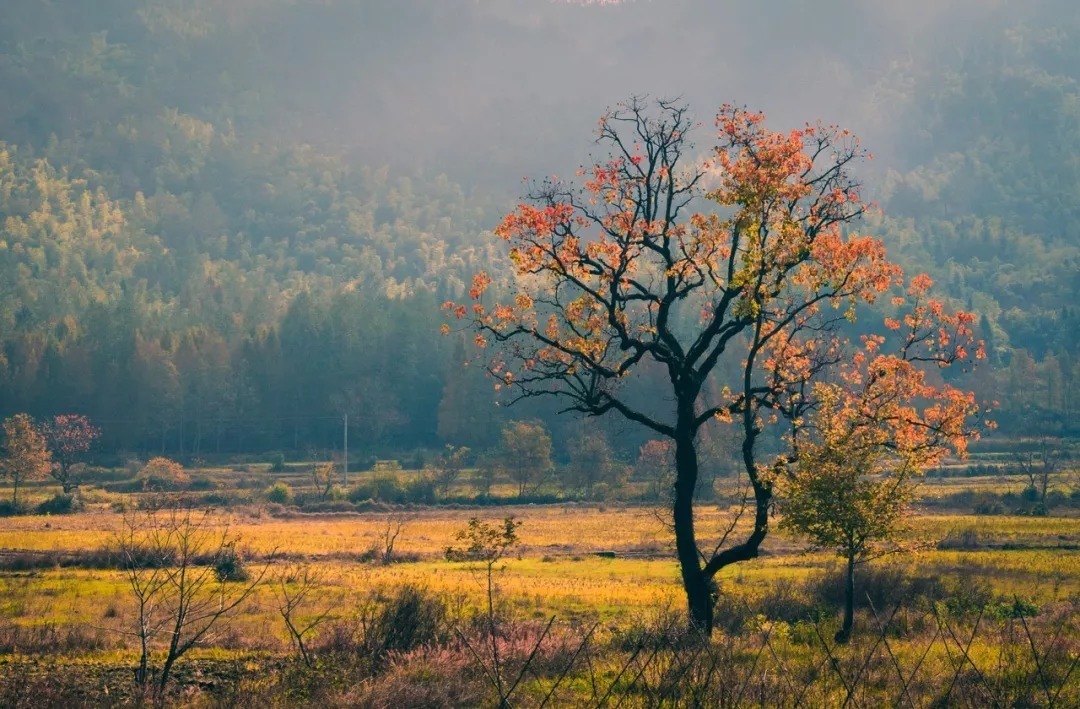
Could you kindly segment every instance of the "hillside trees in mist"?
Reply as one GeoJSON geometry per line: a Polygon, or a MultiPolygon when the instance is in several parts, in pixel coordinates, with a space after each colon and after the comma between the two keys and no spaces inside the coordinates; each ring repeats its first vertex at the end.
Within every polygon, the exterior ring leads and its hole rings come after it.
{"type": "MultiPolygon", "coordinates": [[[[683,93],[709,103],[733,95],[801,121],[808,108],[872,128],[877,159],[866,168],[866,183],[880,186],[884,215],[869,222],[905,267],[929,272],[953,306],[976,311],[994,370],[975,373],[981,395],[1002,401],[1001,430],[1075,433],[1080,382],[1076,192],[1077,16],[1065,0],[994,6],[960,0],[902,9],[894,3],[833,0],[824,14],[793,1],[763,7],[694,1],[583,7],[540,0],[368,3],[292,0],[107,0],[90,4],[13,0],[0,6],[0,417],[26,410],[39,418],[79,410],[102,427],[101,451],[130,450],[187,457],[229,452],[333,447],[346,410],[361,448],[392,449],[452,443],[482,448],[498,441],[501,413],[481,414],[492,399],[491,384],[474,369],[462,375],[455,344],[438,339],[430,304],[462,295],[470,272],[507,273],[487,237],[522,173],[543,174],[576,163],[589,141],[579,128],[611,101],[630,92],[683,93]],[[733,30],[725,47],[763,37],[778,40],[751,67],[714,62],[716,19],[733,30]],[[694,62],[676,77],[657,59],[670,45],[650,34],[660,16],[694,62]],[[515,79],[541,56],[561,79],[560,92],[539,91],[515,79]],[[832,89],[781,67],[794,67],[836,80],[832,89]],[[859,28],[836,40],[826,16],[859,28]]],[[[606,432],[622,458],[632,459],[647,437],[614,426],[606,432]]],[[[559,456],[572,433],[539,406],[527,416],[546,420],[559,456]]]]}

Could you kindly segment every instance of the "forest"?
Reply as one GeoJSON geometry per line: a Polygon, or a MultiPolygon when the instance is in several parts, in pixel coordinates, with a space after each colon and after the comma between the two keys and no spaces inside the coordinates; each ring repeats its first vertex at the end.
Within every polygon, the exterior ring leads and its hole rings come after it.
{"type": "MultiPolygon", "coordinates": [[[[387,162],[367,159],[369,144],[323,134],[303,123],[311,102],[294,83],[303,66],[329,65],[331,78],[344,72],[335,41],[313,48],[303,36],[333,36],[359,12],[345,3],[326,3],[313,10],[288,2],[242,3],[108,2],[92,12],[21,0],[1,11],[0,207],[5,219],[0,251],[0,414],[87,414],[103,428],[102,449],[187,455],[322,450],[340,445],[340,420],[348,413],[354,449],[373,455],[418,448],[482,443],[483,433],[440,434],[439,412],[455,416],[494,395],[482,376],[457,372],[464,361],[453,340],[438,337],[441,301],[460,297],[473,271],[498,268],[502,256],[489,232],[521,192],[520,175],[496,183],[499,163],[513,161],[524,146],[489,145],[495,164],[487,173],[463,160],[415,168],[409,155],[387,162]],[[290,61],[270,51],[285,26],[304,47],[293,73],[264,71],[264,61],[290,61]]],[[[876,80],[878,136],[887,153],[872,160],[865,181],[882,210],[865,224],[907,270],[928,272],[951,302],[976,312],[991,358],[974,385],[985,399],[1000,402],[995,415],[1002,432],[1074,435],[1080,370],[1077,354],[1079,265],[1076,228],[1076,145],[1080,138],[1075,47],[1068,40],[1073,14],[1046,2],[1031,4],[1022,18],[1002,10],[970,45],[928,54],[882,71],[876,80]]],[[[446,15],[474,34],[510,21],[484,4],[435,11],[404,3],[363,14],[361,33],[413,18],[412,38],[446,15]]],[[[597,102],[572,133],[584,156],[589,124],[606,106],[597,102]]],[[[543,418],[561,441],[566,426],[542,409],[515,416],[543,418]]],[[[565,30],[558,6],[539,19],[565,30]]],[[[691,107],[706,117],[714,105],[691,107]]]]}

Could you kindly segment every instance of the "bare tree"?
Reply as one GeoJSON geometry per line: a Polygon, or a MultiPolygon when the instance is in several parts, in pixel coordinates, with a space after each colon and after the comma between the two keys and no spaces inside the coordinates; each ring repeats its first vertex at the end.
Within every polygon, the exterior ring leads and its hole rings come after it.
{"type": "Polygon", "coordinates": [[[1045,509],[1047,495],[1049,491],[1053,475],[1057,472],[1064,457],[1063,451],[1055,445],[1055,440],[1047,438],[1043,438],[1036,441],[1021,441],[1019,448],[1013,455],[1015,462],[1028,480],[1030,489],[1034,490],[1039,497],[1039,504],[1045,509]]]}
{"type": "Polygon", "coordinates": [[[312,484],[320,499],[326,499],[330,494],[336,480],[336,465],[332,462],[324,463],[313,463],[310,470],[312,484]]]}
{"type": "Polygon", "coordinates": [[[375,549],[380,562],[385,565],[389,565],[392,561],[396,542],[409,520],[406,515],[399,513],[392,513],[386,517],[379,542],[375,549]]]}
{"type": "Polygon", "coordinates": [[[212,630],[226,619],[250,597],[265,576],[266,566],[241,582],[231,581],[236,575],[219,573],[219,562],[235,554],[236,537],[231,535],[227,525],[218,524],[211,510],[197,510],[185,505],[183,498],[173,498],[142,509],[132,509],[126,512],[116,542],[125,576],[136,602],[136,626],[134,632],[140,643],[140,660],[135,675],[136,682],[145,689],[152,686],[156,699],[162,699],[175,663],[191,649],[212,639],[212,630]],[[150,667],[150,655],[163,644],[165,657],[155,676],[150,667]]]}
{"type": "MultiPolygon", "coordinates": [[[[498,693],[500,709],[510,706],[509,699],[520,682],[529,663],[521,671],[515,680],[504,675],[504,658],[500,656],[495,602],[497,591],[494,581],[494,571],[497,564],[511,549],[519,544],[518,530],[522,524],[509,515],[499,524],[490,524],[476,517],[470,518],[467,527],[456,534],[455,539],[464,544],[460,547],[448,546],[445,552],[446,560],[457,562],[465,561],[479,563],[485,572],[486,583],[485,654],[489,655],[485,659],[459,629],[458,635],[479,664],[488,680],[498,693]]],[[[552,626],[550,622],[533,649],[533,655],[552,626]]]]}
{"type": "Polygon", "coordinates": [[[305,637],[330,618],[330,608],[301,620],[301,611],[313,594],[317,594],[322,584],[322,576],[309,566],[290,565],[275,576],[274,584],[278,597],[278,610],[284,621],[291,640],[297,649],[306,666],[311,667],[313,661],[311,653],[305,642],[305,637]]]}
{"type": "Polygon", "coordinates": [[[466,462],[471,452],[469,448],[464,446],[457,447],[448,444],[438,458],[434,478],[443,497],[447,497],[453,484],[460,478],[466,466],[466,462]]]}

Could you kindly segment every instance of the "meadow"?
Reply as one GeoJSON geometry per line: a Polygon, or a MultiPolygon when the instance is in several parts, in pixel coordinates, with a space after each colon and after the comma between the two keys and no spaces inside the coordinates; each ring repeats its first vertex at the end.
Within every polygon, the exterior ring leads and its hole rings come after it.
{"type": "MultiPolygon", "coordinates": [[[[861,605],[856,642],[844,648],[831,643],[840,591],[838,559],[773,530],[759,558],[722,571],[717,588],[719,631],[704,650],[689,651],[680,633],[683,598],[666,517],[658,504],[564,502],[544,505],[370,505],[366,511],[313,513],[240,494],[236,505],[220,505],[204,523],[230,539],[249,575],[261,581],[178,665],[169,700],[185,705],[297,705],[312,701],[377,706],[498,704],[516,676],[513,705],[536,705],[554,701],[611,706],[680,704],[690,691],[733,706],[754,703],[793,704],[813,697],[823,703],[871,705],[883,696],[912,707],[933,704],[946,682],[949,702],[976,706],[981,702],[1065,706],[1080,698],[1076,661],[1080,654],[1080,517],[1069,507],[1050,516],[974,513],[947,505],[956,495],[1021,492],[1021,480],[995,475],[926,479],[910,535],[918,551],[879,559],[860,570],[861,605]],[[508,516],[519,522],[516,541],[494,565],[445,558],[472,517],[495,524],[508,516]],[[305,638],[316,662],[301,662],[283,617],[283,589],[295,588],[302,576],[311,588],[295,617],[318,623],[305,638]],[[371,650],[372,635],[391,610],[398,624],[433,625],[420,640],[371,650]],[[716,678],[721,666],[729,677],[742,677],[740,694],[716,678]],[[436,620],[413,617],[426,603],[438,608],[436,620]],[[446,683],[464,677],[468,691],[459,697],[446,683]],[[290,684],[267,679],[270,666],[290,684]],[[421,598],[401,608],[403,593],[421,598]]],[[[34,706],[25,677],[50,677],[50,689],[66,702],[93,704],[135,702],[129,675],[138,655],[137,598],[116,552],[131,514],[153,496],[146,493],[116,493],[90,487],[83,494],[85,508],[73,514],[12,516],[0,520],[0,704],[34,706]]],[[[700,539],[716,539],[729,524],[736,509],[724,502],[699,508],[700,539]]],[[[242,491],[252,472],[223,469],[204,470],[223,490],[242,491]]],[[[1056,489],[1071,493],[1065,474],[1055,481],[1056,489]]],[[[303,477],[285,472],[292,484],[302,492],[303,477]]],[[[30,495],[46,499],[53,491],[40,487],[30,495]]]]}

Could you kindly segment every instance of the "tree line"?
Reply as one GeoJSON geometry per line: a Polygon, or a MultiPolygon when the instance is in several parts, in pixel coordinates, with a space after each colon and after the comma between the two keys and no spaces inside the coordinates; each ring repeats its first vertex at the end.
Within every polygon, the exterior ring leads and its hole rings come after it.
{"type": "MultiPolygon", "coordinates": [[[[205,3],[192,10],[165,1],[109,1],[94,13],[60,13],[49,3],[27,0],[5,9],[0,36],[0,411],[2,417],[25,411],[39,418],[75,411],[101,423],[101,449],[188,456],[335,447],[346,414],[356,447],[373,451],[454,445],[492,446],[505,420],[490,380],[461,366],[471,357],[439,336],[438,304],[462,297],[475,270],[505,275],[508,267],[487,235],[507,206],[502,196],[481,194],[442,176],[362,164],[273,132],[274,85],[264,77],[242,98],[222,75],[195,91],[174,73],[213,56],[232,59],[257,3],[229,15],[226,3],[205,3]]],[[[1076,434],[1080,361],[1076,356],[1078,268],[1070,145],[1079,137],[1072,42],[1073,16],[1047,1],[1030,10],[1029,24],[1004,25],[987,34],[979,48],[883,81],[900,91],[899,110],[921,134],[902,138],[909,158],[874,183],[885,214],[867,214],[868,230],[881,236],[900,265],[930,274],[948,305],[977,313],[976,334],[986,343],[988,362],[969,384],[983,399],[999,401],[996,416],[1002,432],[1076,434]],[[1029,106],[1038,106],[1039,122],[1023,120],[1029,106]],[[1059,34],[1038,31],[1052,21],[1059,34]]],[[[561,452],[564,425],[539,405],[520,416],[544,420],[561,452]]],[[[621,454],[629,460],[645,440],[630,433],[621,454]]],[[[611,428],[609,438],[619,447],[624,431],[611,428]]],[[[496,277],[496,291],[512,285],[496,277]]]]}

